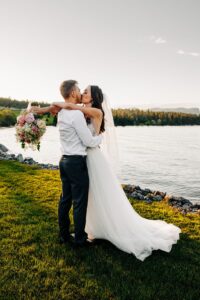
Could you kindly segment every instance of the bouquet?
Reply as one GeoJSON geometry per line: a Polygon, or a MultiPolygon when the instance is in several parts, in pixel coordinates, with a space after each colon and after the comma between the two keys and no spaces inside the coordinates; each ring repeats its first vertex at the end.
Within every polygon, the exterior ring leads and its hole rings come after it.
{"type": "Polygon", "coordinates": [[[23,110],[17,118],[17,122],[15,126],[16,130],[16,135],[17,141],[21,143],[22,148],[30,148],[33,150],[40,150],[40,140],[41,138],[44,134],[46,130],[46,122],[38,118],[32,113],[30,111],[31,106],[29,105],[27,109],[28,110],[23,110]]]}

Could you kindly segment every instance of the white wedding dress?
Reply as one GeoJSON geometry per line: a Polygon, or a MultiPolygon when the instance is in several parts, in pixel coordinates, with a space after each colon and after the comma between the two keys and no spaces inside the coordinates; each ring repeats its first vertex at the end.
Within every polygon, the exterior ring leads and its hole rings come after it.
{"type": "MultiPolygon", "coordinates": [[[[134,254],[136,258],[142,261],[151,254],[153,250],[157,250],[159,249],[168,252],[170,252],[172,245],[177,243],[181,231],[179,227],[161,220],[151,220],[143,218],[134,210],[126,196],[109,161],[99,147],[96,148],[88,149],[87,162],[90,183],[86,225],[85,229],[89,236],[89,237],[108,240],[118,248],[125,252],[134,254]]],[[[90,123],[89,127],[94,136],[95,134],[94,127],[90,123]]]]}

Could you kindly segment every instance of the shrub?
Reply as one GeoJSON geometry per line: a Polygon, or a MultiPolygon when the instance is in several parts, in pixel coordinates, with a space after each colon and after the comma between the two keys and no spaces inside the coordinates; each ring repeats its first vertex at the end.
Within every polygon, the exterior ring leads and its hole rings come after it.
{"type": "Polygon", "coordinates": [[[4,109],[0,110],[0,127],[4,127],[13,126],[16,122],[16,117],[15,113],[11,110],[7,109],[4,109]]]}

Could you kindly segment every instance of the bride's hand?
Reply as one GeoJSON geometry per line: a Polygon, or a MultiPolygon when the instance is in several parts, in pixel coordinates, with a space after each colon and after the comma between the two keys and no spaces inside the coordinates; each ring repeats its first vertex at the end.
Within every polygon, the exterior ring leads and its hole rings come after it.
{"type": "Polygon", "coordinates": [[[39,106],[31,106],[29,110],[31,112],[36,114],[40,113],[41,109],[39,106]]]}
{"type": "Polygon", "coordinates": [[[35,114],[40,114],[51,113],[52,109],[54,113],[56,113],[60,110],[58,108],[54,106],[55,107],[49,106],[46,107],[32,106],[29,111],[35,114]]]}

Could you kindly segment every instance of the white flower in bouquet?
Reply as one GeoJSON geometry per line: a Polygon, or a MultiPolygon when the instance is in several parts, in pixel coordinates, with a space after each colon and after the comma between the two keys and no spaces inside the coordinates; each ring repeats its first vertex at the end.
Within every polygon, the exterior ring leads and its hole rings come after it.
{"type": "Polygon", "coordinates": [[[30,105],[29,105],[27,110],[26,111],[22,111],[20,115],[17,118],[17,124],[15,125],[16,131],[16,135],[17,141],[21,143],[22,148],[26,148],[28,147],[34,150],[38,149],[39,151],[40,147],[40,140],[41,138],[44,134],[46,130],[46,125],[45,121],[38,119],[33,113],[29,112],[30,105]]]}
{"type": "Polygon", "coordinates": [[[45,129],[46,127],[46,125],[44,121],[40,119],[38,119],[37,122],[37,126],[41,129],[45,129]]]}

